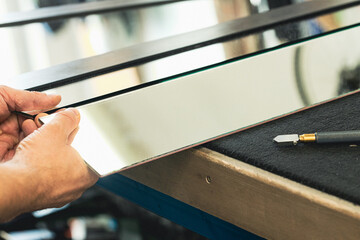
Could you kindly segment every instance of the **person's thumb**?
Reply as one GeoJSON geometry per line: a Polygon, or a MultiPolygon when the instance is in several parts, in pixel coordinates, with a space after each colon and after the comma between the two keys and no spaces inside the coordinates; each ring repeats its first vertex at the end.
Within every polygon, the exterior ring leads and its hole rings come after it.
{"type": "Polygon", "coordinates": [[[45,132],[51,135],[54,135],[51,137],[59,137],[64,140],[67,142],[65,143],[71,144],[72,138],[73,138],[76,131],[77,131],[80,120],[80,115],[79,111],[73,108],[69,108],[65,110],[55,113],[53,119],[51,120],[39,129],[40,131],[45,132]]]}

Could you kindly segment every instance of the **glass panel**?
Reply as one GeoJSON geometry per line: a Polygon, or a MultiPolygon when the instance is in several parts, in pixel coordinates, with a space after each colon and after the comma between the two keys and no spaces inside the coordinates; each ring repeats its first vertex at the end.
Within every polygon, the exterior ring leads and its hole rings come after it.
{"type": "MultiPolygon", "coordinates": [[[[299,2],[303,2],[302,0],[298,1],[289,1],[267,0],[235,0],[219,2],[221,0],[217,0],[221,6],[223,13],[220,13],[225,17],[229,17],[229,14],[244,11],[243,6],[243,2],[247,2],[251,8],[256,9],[261,12],[265,11],[268,9],[272,9],[286,5],[294,4],[299,2]]],[[[20,11],[27,11],[52,6],[58,6],[79,3],[101,1],[106,1],[104,0],[63,0],[59,1],[49,0],[3,0],[3,8],[2,13],[20,11]]]]}
{"type": "Polygon", "coordinates": [[[82,117],[80,129],[73,145],[80,153],[87,163],[101,175],[106,175],[144,161],[162,156],[247,127],[317,102],[326,100],[359,88],[360,80],[359,72],[360,66],[360,46],[358,42],[360,35],[360,26],[315,39],[229,63],[216,67],[179,77],[174,80],[147,87],[111,98],[79,107],[82,117]]]}
{"type": "Polygon", "coordinates": [[[81,3],[86,2],[103,1],[105,0],[2,0],[0,4],[0,6],[2,9],[1,13],[18,12],[30,11],[33,10],[46,7],[59,6],[64,5],[81,3]]]}
{"type": "MultiPolygon", "coordinates": [[[[64,96],[60,106],[65,106],[71,104],[118,91],[120,90],[161,79],[165,79],[175,75],[181,74],[208,66],[221,63],[267,49],[288,44],[299,38],[301,39],[313,36],[313,35],[335,30],[341,27],[351,26],[360,22],[360,7],[356,7],[340,11],[334,14],[329,14],[316,18],[279,26],[273,29],[238,38],[221,43],[211,45],[168,57],[146,63],[135,67],[124,69],[60,87],[46,91],[48,92],[57,93],[64,96]]],[[[341,54],[349,54],[349,52],[344,52],[341,54]]]]}
{"type": "MultiPolygon", "coordinates": [[[[35,23],[14,27],[0,28],[0,46],[3,54],[0,55],[0,63],[5,63],[2,73],[2,77],[5,81],[21,73],[36,70],[82,58],[89,57],[143,42],[162,38],[207,27],[222,22],[269,10],[269,6],[266,1],[254,1],[234,0],[230,1],[214,0],[197,0],[195,1],[185,1],[150,7],[90,15],[83,17],[76,17],[42,23],[35,23]]],[[[6,5],[16,4],[16,1],[9,1],[5,3],[0,3],[0,9],[7,9],[6,5]]],[[[35,1],[28,1],[30,3],[35,1]]]]}

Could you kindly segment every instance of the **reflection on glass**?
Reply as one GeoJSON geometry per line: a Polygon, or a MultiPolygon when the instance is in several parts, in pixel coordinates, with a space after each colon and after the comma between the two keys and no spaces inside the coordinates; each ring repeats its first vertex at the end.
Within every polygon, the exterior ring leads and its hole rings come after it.
{"type": "MultiPolygon", "coordinates": [[[[110,73],[53,89],[47,92],[57,93],[63,96],[61,106],[65,106],[71,104],[110,93],[133,86],[172,76],[233,59],[262,50],[288,43],[299,38],[302,39],[323,32],[332,31],[338,28],[355,24],[360,22],[360,7],[353,7],[333,14],[329,14],[316,18],[297,22],[295,27],[294,23],[282,25],[270,30],[220,43],[214,44],[146,63],[135,67],[121,70],[110,73]]],[[[349,54],[348,49],[342,54],[349,54]]]]}
{"type": "Polygon", "coordinates": [[[360,64],[360,46],[358,42],[360,35],[360,26],[309,41],[276,50],[177,78],[173,80],[144,88],[101,101],[79,107],[82,117],[80,129],[73,146],[77,149],[88,164],[101,175],[106,175],[170,153],[258,123],[320,101],[335,97],[342,93],[357,89],[360,82],[359,76],[351,79],[349,72],[358,71],[360,64]],[[300,75],[297,69],[301,70],[300,75]]]}
{"type": "Polygon", "coordinates": [[[59,6],[70,4],[74,4],[86,2],[103,1],[103,0],[65,0],[60,1],[48,0],[3,0],[0,2],[2,2],[0,6],[2,9],[2,13],[17,12],[21,12],[34,10],[40,8],[48,7],[59,6]]]}
{"type": "MultiPolygon", "coordinates": [[[[143,42],[162,38],[207,27],[223,22],[269,10],[277,6],[270,6],[267,1],[231,0],[224,1],[220,0],[197,0],[195,1],[182,1],[163,5],[98,14],[94,14],[83,17],[75,17],[41,23],[34,23],[14,27],[0,28],[0,48],[4,54],[0,55],[0,62],[4,67],[2,73],[2,80],[5,85],[13,77],[19,74],[44,68],[78,59],[97,55],[143,42]]],[[[9,0],[0,2],[0,14],[13,11],[24,11],[33,9],[43,5],[52,4],[56,1],[9,0]]],[[[61,2],[65,4],[77,2],[73,0],[61,2]]],[[[250,50],[256,46],[249,46],[250,50]]]]}
{"type": "Polygon", "coordinates": [[[214,1],[204,0],[198,0],[196,1],[185,1],[169,4],[137,9],[131,9],[100,14],[95,14],[82,17],[75,17],[62,20],[51,21],[46,23],[34,23],[16,27],[0,28],[0,33],[1,45],[9,54],[4,55],[12,55],[14,59],[7,59],[2,55],[0,61],[9,61],[8,65],[16,66],[12,71],[9,70],[2,74],[9,78],[18,74],[39,69],[66,62],[107,52],[143,42],[161,38],[198,29],[216,24],[218,22],[215,11],[214,1]]]}

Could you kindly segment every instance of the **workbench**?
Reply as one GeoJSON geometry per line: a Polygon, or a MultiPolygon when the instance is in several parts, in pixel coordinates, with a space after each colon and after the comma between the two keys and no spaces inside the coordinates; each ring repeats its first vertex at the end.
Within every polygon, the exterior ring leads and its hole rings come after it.
{"type": "Polygon", "coordinates": [[[275,145],[271,140],[277,134],[315,129],[321,131],[339,129],[355,129],[360,127],[357,118],[360,114],[360,93],[355,93],[348,96],[297,112],[212,142],[205,145],[169,156],[100,180],[98,184],[158,214],[178,223],[211,239],[256,239],[260,236],[269,239],[360,239],[360,183],[359,179],[360,167],[360,149],[354,146],[342,145],[306,145],[282,148],[275,145]]]}

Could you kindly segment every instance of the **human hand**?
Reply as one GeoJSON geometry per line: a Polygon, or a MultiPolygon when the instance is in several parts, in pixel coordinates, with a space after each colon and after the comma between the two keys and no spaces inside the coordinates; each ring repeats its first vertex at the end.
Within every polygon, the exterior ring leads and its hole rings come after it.
{"type": "Polygon", "coordinates": [[[47,95],[43,93],[17,90],[4,86],[0,86],[0,162],[5,162],[13,157],[17,146],[22,139],[34,131],[37,127],[33,121],[26,121],[23,117],[14,115],[13,111],[31,111],[35,114],[43,110],[53,108],[60,102],[61,98],[59,95],[47,95]]]}
{"type": "Polygon", "coordinates": [[[57,113],[52,120],[35,131],[21,141],[12,160],[5,163],[19,170],[24,180],[22,193],[28,196],[22,196],[26,201],[23,211],[31,211],[51,207],[60,207],[80,197],[85,190],[97,182],[98,176],[91,170],[88,167],[76,150],[70,146],[77,132],[80,119],[80,113],[75,109],[68,109],[57,113]]]}

